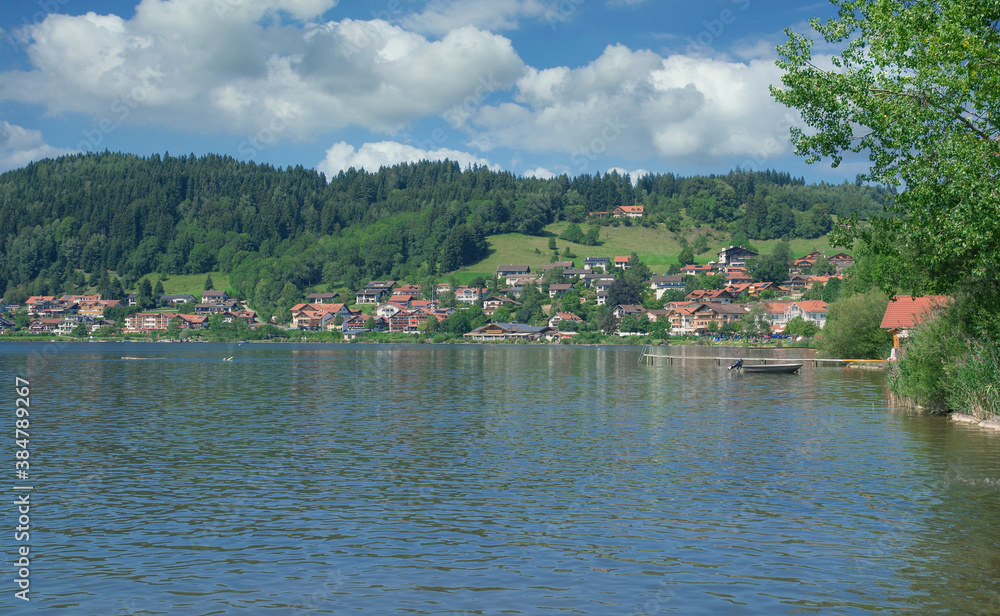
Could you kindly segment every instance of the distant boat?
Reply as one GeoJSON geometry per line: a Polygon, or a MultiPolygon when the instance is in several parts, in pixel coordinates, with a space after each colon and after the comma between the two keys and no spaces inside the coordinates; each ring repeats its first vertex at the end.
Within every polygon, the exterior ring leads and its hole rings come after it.
{"type": "Polygon", "coordinates": [[[747,365],[741,365],[736,369],[749,373],[796,373],[802,366],[802,364],[795,364],[790,363],[786,364],[769,364],[747,365]]]}

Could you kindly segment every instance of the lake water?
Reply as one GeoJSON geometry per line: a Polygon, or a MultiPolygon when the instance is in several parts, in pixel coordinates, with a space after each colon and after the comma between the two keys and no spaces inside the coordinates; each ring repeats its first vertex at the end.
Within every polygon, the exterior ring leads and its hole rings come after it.
{"type": "MultiPolygon", "coordinates": [[[[5,497],[1,611],[83,614],[740,614],[1000,614],[1000,434],[887,408],[883,372],[807,366],[795,375],[738,375],[705,360],[639,365],[639,347],[53,343],[0,345],[8,420],[8,487],[14,479],[14,377],[30,380],[31,602],[15,600],[14,505],[5,497]]],[[[738,355],[738,349],[673,348],[673,353],[738,355]]]]}

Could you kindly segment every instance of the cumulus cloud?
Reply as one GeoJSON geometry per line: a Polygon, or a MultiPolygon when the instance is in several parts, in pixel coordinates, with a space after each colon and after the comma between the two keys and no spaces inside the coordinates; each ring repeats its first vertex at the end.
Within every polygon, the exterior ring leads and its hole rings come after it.
{"type": "Polygon", "coordinates": [[[569,151],[572,170],[578,172],[605,155],[633,159],[658,158],[677,161],[707,160],[740,157],[762,161],[782,156],[791,149],[787,142],[788,126],[799,119],[771,99],[767,85],[779,82],[779,71],[770,60],[733,61],[677,55],[665,57],[650,51],[633,51],[622,45],[608,46],[599,58],[580,68],[559,67],[542,70],[530,69],[517,83],[515,102],[481,106],[470,123],[481,132],[473,138],[473,143],[485,151],[498,147],[522,147],[538,151],[569,151]]]}
{"type": "Polygon", "coordinates": [[[493,31],[514,29],[518,27],[521,18],[536,18],[555,13],[556,9],[537,0],[433,0],[427,4],[422,12],[401,18],[402,25],[415,31],[433,34],[441,34],[468,25],[493,31]]]}
{"type": "Polygon", "coordinates": [[[526,177],[532,177],[545,180],[555,178],[556,174],[546,168],[542,167],[537,167],[539,168],[526,170],[523,174],[526,177]]]}
{"type": "Polygon", "coordinates": [[[642,168],[630,171],[620,167],[613,167],[608,169],[608,173],[613,172],[617,172],[620,176],[629,175],[633,187],[637,185],[639,179],[644,176],[650,174],[650,171],[642,168]]]}
{"type": "Polygon", "coordinates": [[[46,158],[52,158],[73,153],[74,151],[56,147],[46,144],[40,131],[21,127],[4,121],[0,121],[0,173],[25,166],[31,162],[46,158]]]}
{"type": "Polygon", "coordinates": [[[0,99],[45,105],[49,113],[79,112],[93,116],[95,121],[153,123],[184,129],[254,133],[279,121],[287,127],[286,137],[300,137],[352,125],[391,132],[420,117],[441,114],[473,93],[485,77],[507,89],[526,69],[507,38],[469,26],[454,29],[435,41],[382,20],[322,22],[321,15],[335,4],[335,0],[142,0],[130,20],[114,15],[49,15],[43,22],[23,28],[31,70],[0,73],[0,99]]]}
{"type": "Polygon", "coordinates": [[[426,150],[394,141],[385,141],[373,143],[366,143],[357,151],[352,145],[342,141],[335,144],[327,150],[324,160],[317,164],[316,169],[329,177],[349,168],[362,169],[372,172],[376,171],[381,167],[407,162],[413,163],[423,160],[449,160],[458,162],[463,168],[474,164],[498,170],[498,166],[485,159],[466,152],[442,148],[431,150],[426,150]]]}

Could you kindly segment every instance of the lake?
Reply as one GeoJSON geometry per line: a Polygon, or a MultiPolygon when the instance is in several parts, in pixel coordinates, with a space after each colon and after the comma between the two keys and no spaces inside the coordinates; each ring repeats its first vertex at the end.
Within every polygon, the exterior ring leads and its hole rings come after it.
{"type": "MultiPolygon", "coordinates": [[[[740,349],[672,347],[689,361],[639,365],[639,347],[310,344],[3,343],[0,352],[8,414],[8,486],[25,485],[14,478],[15,376],[30,381],[31,603],[16,600],[15,508],[9,495],[3,514],[4,613],[61,610],[73,614],[799,614],[1000,614],[1000,434],[887,407],[884,372],[808,365],[795,375],[736,374],[698,357],[741,355],[740,349]]],[[[809,351],[770,351],[774,357],[809,357],[809,351]]]]}

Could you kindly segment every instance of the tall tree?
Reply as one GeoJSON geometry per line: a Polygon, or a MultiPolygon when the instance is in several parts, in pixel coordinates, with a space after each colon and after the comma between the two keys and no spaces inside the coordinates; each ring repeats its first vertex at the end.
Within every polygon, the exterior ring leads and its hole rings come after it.
{"type": "MultiPolygon", "coordinates": [[[[916,290],[947,291],[967,275],[996,281],[1000,265],[1000,151],[1000,66],[998,62],[1000,5],[994,0],[831,0],[839,9],[837,17],[823,22],[814,18],[810,24],[826,43],[840,50],[828,62],[814,57],[812,40],[804,34],[788,31],[789,40],[779,48],[783,88],[771,87],[774,98],[799,112],[808,128],[791,128],[795,148],[811,162],[831,157],[835,167],[849,154],[867,154],[872,166],[858,178],[900,189],[898,196],[888,205],[888,215],[842,225],[838,238],[847,245],[861,238],[874,251],[897,257],[894,262],[912,261],[928,274],[916,290]]],[[[879,278],[887,288],[890,275],[879,278]]]]}

